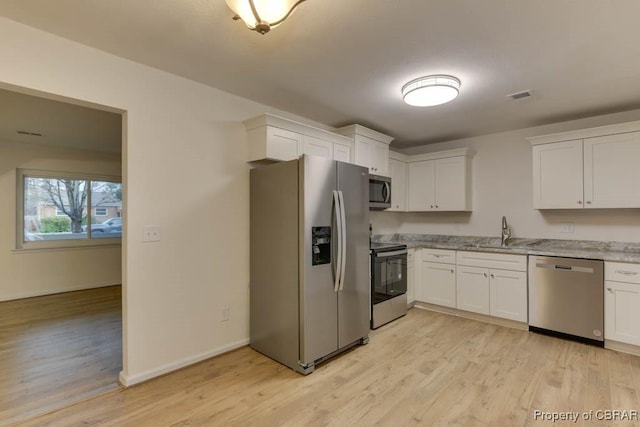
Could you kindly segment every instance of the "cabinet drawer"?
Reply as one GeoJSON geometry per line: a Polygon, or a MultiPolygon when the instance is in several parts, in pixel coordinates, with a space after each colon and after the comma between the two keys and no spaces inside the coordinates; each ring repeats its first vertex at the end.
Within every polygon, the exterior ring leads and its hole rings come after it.
{"type": "Polygon", "coordinates": [[[422,249],[422,261],[431,262],[443,263],[448,264],[456,264],[456,251],[452,250],[430,249],[422,249]]]}
{"type": "Polygon", "coordinates": [[[521,255],[494,253],[463,251],[457,251],[456,261],[457,265],[507,270],[518,271],[527,271],[527,255],[521,255]]]}
{"type": "Polygon", "coordinates": [[[605,280],[612,281],[640,284],[640,264],[636,264],[612,262],[605,262],[605,280]]]}

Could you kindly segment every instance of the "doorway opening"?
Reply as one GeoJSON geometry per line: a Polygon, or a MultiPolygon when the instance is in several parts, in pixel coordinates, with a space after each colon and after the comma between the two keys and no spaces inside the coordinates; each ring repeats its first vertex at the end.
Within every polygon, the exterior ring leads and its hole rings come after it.
{"type": "Polygon", "coordinates": [[[6,208],[0,215],[0,342],[3,354],[0,369],[0,420],[12,425],[120,387],[118,377],[123,365],[122,249],[125,238],[122,225],[126,220],[126,184],[123,180],[122,157],[125,113],[118,110],[0,84],[0,200],[6,208]]]}

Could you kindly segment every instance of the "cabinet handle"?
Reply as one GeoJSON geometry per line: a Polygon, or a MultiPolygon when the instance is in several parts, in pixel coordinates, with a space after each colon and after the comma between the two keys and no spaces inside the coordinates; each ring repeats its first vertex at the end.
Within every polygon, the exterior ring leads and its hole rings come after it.
{"type": "Polygon", "coordinates": [[[592,204],[592,202],[590,201],[586,201],[586,204],[592,204]]]}
{"type": "Polygon", "coordinates": [[[432,205],[429,207],[434,208],[434,206],[432,205]]]}
{"type": "Polygon", "coordinates": [[[613,289],[609,287],[606,289],[610,292],[613,292],[613,289]]]}
{"type": "Polygon", "coordinates": [[[491,278],[495,278],[494,274],[490,274],[490,276],[491,278]]]}
{"type": "Polygon", "coordinates": [[[487,275],[486,272],[485,274],[484,272],[483,274],[486,279],[487,275]]]}
{"type": "Polygon", "coordinates": [[[579,204],[582,204],[582,201],[580,200],[579,199],[577,203],[579,204]]]}
{"type": "Polygon", "coordinates": [[[637,272],[628,271],[620,270],[615,270],[616,273],[619,274],[630,276],[631,275],[636,275],[639,273],[637,272]]]}
{"type": "Polygon", "coordinates": [[[453,275],[454,271],[454,270],[452,269],[450,270],[453,275]]]}

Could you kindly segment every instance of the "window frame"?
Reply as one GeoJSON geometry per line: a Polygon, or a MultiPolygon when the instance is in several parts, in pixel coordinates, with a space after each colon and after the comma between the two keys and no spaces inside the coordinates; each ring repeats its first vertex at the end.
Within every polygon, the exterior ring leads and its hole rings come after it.
{"type": "MultiPolygon", "coordinates": [[[[90,219],[92,211],[95,207],[91,207],[92,182],[108,182],[122,184],[122,180],[120,176],[101,175],[86,173],[82,173],[29,169],[16,169],[16,250],[81,248],[83,247],[106,246],[121,245],[123,237],[96,238],[92,238],[90,227],[87,227],[87,237],[82,239],[43,240],[27,241],[24,238],[25,231],[24,226],[25,178],[64,179],[82,180],[87,181],[88,192],[87,195],[87,214],[90,219]]],[[[124,233],[124,199],[122,212],[123,222],[123,235],[124,233]]]]}
{"type": "MultiPolygon", "coordinates": [[[[99,217],[104,217],[108,216],[108,208],[106,207],[95,207],[91,208],[94,210],[94,216],[99,217]],[[104,213],[98,213],[98,209],[104,209],[104,213]]],[[[104,182],[103,180],[102,182],[104,182]]]]}

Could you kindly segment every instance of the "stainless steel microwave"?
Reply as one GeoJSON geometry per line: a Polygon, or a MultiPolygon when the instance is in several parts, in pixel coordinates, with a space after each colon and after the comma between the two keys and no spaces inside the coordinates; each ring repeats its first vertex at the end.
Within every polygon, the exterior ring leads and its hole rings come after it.
{"type": "Polygon", "coordinates": [[[386,209],[391,207],[391,178],[389,177],[373,175],[369,175],[369,206],[370,210],[379,210],[386,209]]]}

